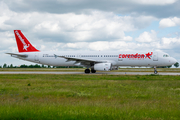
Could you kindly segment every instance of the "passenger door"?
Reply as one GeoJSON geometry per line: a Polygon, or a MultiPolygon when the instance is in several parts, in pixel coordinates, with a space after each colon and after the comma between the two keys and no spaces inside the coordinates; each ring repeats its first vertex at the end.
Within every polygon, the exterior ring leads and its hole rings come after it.
{"type": "Polygon", "coordinates": [[[153,55],[153,61],[158,61],[158,53],[156,51],[153,55]]]}

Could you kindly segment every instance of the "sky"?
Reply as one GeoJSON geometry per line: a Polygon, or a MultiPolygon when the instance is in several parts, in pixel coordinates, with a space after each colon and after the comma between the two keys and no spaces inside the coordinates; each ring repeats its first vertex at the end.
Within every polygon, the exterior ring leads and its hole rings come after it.
{"type": "Polygon", "coordinates": [[[0,0],[0,67],[5,63],[9,65],[12,64],[17,66],[24,64],[35,64],[11,57],[4,53],[13,52],[18,52],[13,30],[19,29],[38,50],[45,51],[78,51],[80,50],[87,51],[145,51],[150,52],[156,50],[163,51],[175,58],[180,62],[180,0],[0,0]]]}

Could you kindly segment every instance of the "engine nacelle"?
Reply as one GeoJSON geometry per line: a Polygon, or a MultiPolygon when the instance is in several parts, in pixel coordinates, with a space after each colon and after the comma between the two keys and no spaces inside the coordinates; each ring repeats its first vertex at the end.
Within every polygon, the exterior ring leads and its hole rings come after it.
{"type": "Polygon", "coordinates": [[[110,63],[98,63],[94,65],[94,70],[101,71],[110,71],[112,67],[112,64],[110,63]]]}

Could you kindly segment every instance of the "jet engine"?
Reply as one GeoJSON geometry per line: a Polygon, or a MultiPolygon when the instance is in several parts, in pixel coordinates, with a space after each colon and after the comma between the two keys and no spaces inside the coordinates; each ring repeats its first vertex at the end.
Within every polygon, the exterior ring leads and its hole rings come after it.
{"type": "Polygon", "coordinates": [[[94,70],[101,71],[110,71],[112,67],[112,64],[110,63],[98,63],[94,65],[94,70]]]}

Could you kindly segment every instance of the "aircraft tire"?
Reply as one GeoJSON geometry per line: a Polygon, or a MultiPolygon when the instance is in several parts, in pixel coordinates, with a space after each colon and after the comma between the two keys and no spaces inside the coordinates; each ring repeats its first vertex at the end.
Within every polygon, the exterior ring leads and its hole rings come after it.
{"type": "Polygon", "coordinates": [[[96,73],[96,70],[92,70],[91,68],[91,73],[96,73]]]}
{"type": "Polygon", "coordinates": [[[89,69],[85,69],[85,73],[90,73],[90,70],[89,69]]]}

